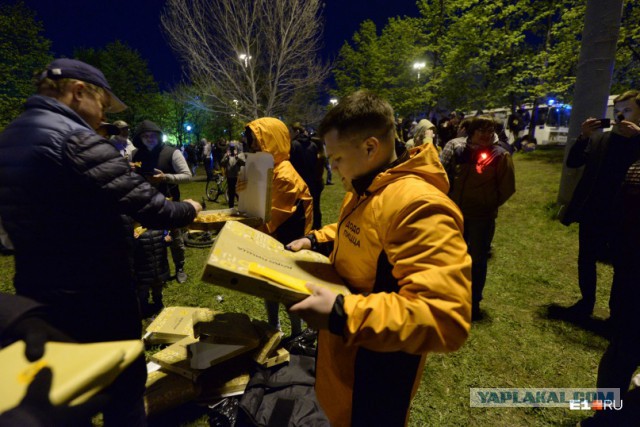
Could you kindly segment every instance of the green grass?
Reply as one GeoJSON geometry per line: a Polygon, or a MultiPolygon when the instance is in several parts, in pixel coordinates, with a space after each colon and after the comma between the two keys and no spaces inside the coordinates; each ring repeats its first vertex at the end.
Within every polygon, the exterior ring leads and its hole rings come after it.
{"type": "MultiPolygon", "coordinates": [[[[412,406],[410,426],[544,426],[573,425],[590,413],[560,408],[469,408],[469,387],[595,387],[598,362],[607,344],[606,340],[593,333],[567,323],[546,318],[546,307],[551,304],[571,305],[578,297],[576,262],[577,258],[577,226],[564,227],[552,218],[560,177],[562,154],[561,150],[540,150],[532,153],[514,155],[518,191],[500,210],[483,305],[488,318],[473,325],[468,341],[454,354],[429,354],[421,385],[412,406]]],[[[200,278],[209,250],[188,248],[186,270],[189,275],[187,283],[170,282],[164,292],[166,305],[202,306],[229,312],[245,312],[255,318],[266,320],[266,314],[261,300],[201,282],[200,278]],[[223,303],[216,300],[218,295],[223,296],[223,303]]],[[[163,425],[208,426],[205,412],[194,405],[187,405],[163,416],[163,425]]],[[[338,185],[326,186],[322,201],[324,223],[336,220],[344,192],[337,179],[338,185]]],[[[607,308],[612,272],[608,266],[600,266],[596,317],[607,318],[607,308]]],[[[0,290],[12,291],[13,257],[2,256],[0,260],[0,290]]],[[[197,181],[180,187],[184,196],[200,200],[204,194],[204,181],[197,181]]],[[[289,330],[288,319],[282,310],[281,317],[286,334],[289,330]]],[[[208,202],[207,209],[226,207],[208,202]]]]}

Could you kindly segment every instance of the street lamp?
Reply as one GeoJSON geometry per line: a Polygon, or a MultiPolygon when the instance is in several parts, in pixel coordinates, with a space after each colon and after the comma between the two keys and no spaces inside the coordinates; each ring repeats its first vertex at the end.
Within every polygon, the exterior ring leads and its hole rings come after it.
{"type": "Polygon", "coordinates": [[[426,66],[426,62],[414,62],[413,65],[413,69],[417,71],[417,78],[419,81],[420,77],[420,73],[426,66]]]}
{"type": "Polygon", "coordinates": [[[332,106],[336,106],[338,104],[338,100],[335,98],[331,98],[329,101],[329,102],[332,106]]]}
{"type": "Polygon", "coordinates": [[[238,58],[242,61],[243,61],[245,67],[249,66],[248,65],[249,59],[250,61],[252,57],[253,56],[242,53],[243,54],[239,54],[238,58]]]}

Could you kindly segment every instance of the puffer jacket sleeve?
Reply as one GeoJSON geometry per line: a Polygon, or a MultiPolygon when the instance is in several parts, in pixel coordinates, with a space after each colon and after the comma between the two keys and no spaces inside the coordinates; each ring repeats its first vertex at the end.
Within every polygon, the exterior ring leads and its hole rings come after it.
{"type": "Polygon", "coordinates": [[[190,224],[196,216],[196,212],[193,206],[187,203],[169,201],[140,175],[132,172],[129,164],[110,143],[98,135],[86,133],[79,133],[71,136],[65,143],[63,149],[63,160],[68,166],[69,173],[79,176],[86,191],[101,192],[105,198],[110,201],[118,212],[132,217],[146,227],[160,229],[181,227],[190,224]]]}
{"type": "Polygon", "coordinates": [[[457,350],[467,338],[470,326],[471,304],[471,262],[462,233],[462,215],[454,203],[443,194],[433,195],[427,200],[413,197],[408,190],[404,200],[398,200],[398,206],[405,206],[400,212],[389,209],[380,211],[373,223],[380,224],[377,230],[384,242],[385,253],[392,267],[392,275],[397,280],[398,292],[349,295],[344,297],[344,310],[347,317],[344,329],[344,338],[349,345],[358,345],[372,350],[385,352],[402,351],[413,354],[420,354],[433,351],[445,352],[457,350]]]}

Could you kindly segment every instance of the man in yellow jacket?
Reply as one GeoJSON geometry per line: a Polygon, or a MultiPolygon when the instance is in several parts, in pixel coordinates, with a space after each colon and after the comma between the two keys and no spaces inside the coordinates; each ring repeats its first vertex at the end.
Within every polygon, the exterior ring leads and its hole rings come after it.
{"type": "MultiPolygon", "coordinates": [[[[275,118],[266,117],[252,121],[246,126],[245,135],[251,152],[269,152],[274,158],[274,166],[271,195],[271,216],[269,221],[261,227],[261,231],[265,232],[284,244],[310,231],[313,219],[313,208],[312,197],[307,185],[297,172],[289,160],[290,146],[290,135],[287,126],[281,121],[275,118]]],[[[278,312],[279,306],[277,302],[265,301],[269,324],[280,329],[280,325],[278,312]]],[[[291,335],[295,336],[302,332],[302,322],[298,316],[290,313],[291,327],[291,335]]]]}
{"type": "Polygon", "coordinates": [[[459,208],[447,197],[448,181],[433,144],[417,147],[397,157],[394,147],[394,114],[389,103],[366,91],[358,91],[344,99],[326,115],[319,128],[334,169],[338,171],[347,192],[343,202],[338,223],[329,225],[289,244],[290,250],[315,249],[332,242],[333,246],[330,257],[337,271],[353,293],[344,297],[312,284],[307,285],[314,294],[291,307],[290,311],[299,314],[312,327],[319,329],[316,381],[316,390],[320,404],[334,426],[401,426],[406,424],[411,400],[418,387],[427,353],[431,351],[446,352],[457,350],[467,338],[470,325],[471,306],[470,260],[462,234],[463,221],[459,208]]]}

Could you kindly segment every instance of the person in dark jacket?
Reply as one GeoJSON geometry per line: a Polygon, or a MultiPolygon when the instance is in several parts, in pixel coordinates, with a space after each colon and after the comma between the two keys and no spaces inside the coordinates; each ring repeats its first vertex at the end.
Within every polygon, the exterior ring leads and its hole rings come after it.
{"type": "MultiPolygon", "coordinates": [[[[0,136],[0,216],[15,248],[15,268],[14,285],[17,294],[31,298],[45,306],[47,322],[79,342],[92,342],[139,339],[141,334],[140,315],[132,277],[133,218],[145,226],[158,229],[187,226],[202,207],[191,199],[181,203],[169,201],[140,176],[131,172],[131,167],[112,144],[94,132],[104,120],[105,113],[122,111],[126,107],[114,94],[101,71],[83,62],[71,59],[57,59],[48,65],[38,81],[38,93],[27,100],[24,112],[6,127],[0,136]]],[[[145,360],[140,356],[111,386],[113,399],[104,412],[104,425],[109,426],[133,426],[146,424],[142,397],[146,379],[145,360]]]]}
{"type": "MultiPolygon", "coordinates": [[[[621,407],[620,411],[596,411],[593,417],[582,421],[581,426],[637,426],[640,413],[638,401],[639,388],[629,389],[632,377],[640,364],[640,327],[638,305],[640,298],[640,287],[637,282],[640,275],[640,221],[640,155],[627,170],[620,189],[614,200],[614,221],[612,225],[611,255],[614,271],[611,295],[610,342],[599,363],[596,387],[620,389],[620,402],[615,403],[615,407],[621,407]]],[[[640,134],[640,126],[636,126],[636,131],[640,134]]]]}
{"type": "Polygon", "coordinates": [[[449,196],[460,208],[464,217],[464,236],[472,262],[472,319],[477,320],[481,319],[480,302],[483,298],[483,290],[485,285],[490,248],[494,235],[498,208],[508,200],[515,192],[515,177],[513,163],[509,152],[500,146],[495,132],[496,128],[494,119],[486,114],[472,118],[467,127],[469,138],[455,138],[446,144],[440,156],[442,164],[448,175],[450,184],[449,196]]]}
{"type": "MultiPolygon", "coordinates": [[[[156,186],[161,193],[175,201],[180,201],[179,184],[190,182],[192,176],[188,164],[181,151],[167,145],[162,140],[162,129],[152,121],[146,120],[137,125],[133,141],[136,150],[133,155],[133,163],[141,162],[139,170],[152,185],[156,186]]],[[[187,275],[184,270],[185,256],[185,247],[182,230],[177,228],[171,230],[171,252],[176,272],[175,277],[179,284],[187,281],[187,275]]]]}
{"type": "Polygon", "coordinates": [[[324,165],[324,159],[320,156],[318,143],[314,142],[305,128],[298,121],[292,125],[294,136],[291,142],[290,161],[294,168],[306,183],[313,199],[313,229],[318,229],[322,227],[321,222],[321,211],[320,206],[321,194],[324,188],[323,183],[322,173],[324,165]]]}
{"type": "Polygon", "coordinates": [[[574,222],[579,222],[578,281],[582,299],[569,308],[569,313],[577,317],[588,317],[592,314],[595,304],[597,281],[597,261],[608,258],[606,250],[610,245],[612,236],[611,228],[616,214],[612,208],[614,198],[622,184],[626,172],[640,151],[640,133],[637,128],[640,121],[640,91],[632,90],[624,93],[614,100],[614,109],[617,115],[623,115],[610,132],[599,132],[600,120],[590,117],[582,123],[581,134],[571,148],[566,160],[567,168],[579,168],[584,166],[584,170],[562,219],[562,224],[569,225],[574,222]]]}
{"type": "Polygon", "coordinates": [[[171,238],[167,230],[153,230],[139,226],[134,229],[135,246],[134,251],[134,274],[138,297],[143,318],[148,318],[160,312],[164,307],[162,290],[170,276],[167,248],[170,244],[171,238]],[[152,302],[148,301],[151,295],[152,302]]]}

